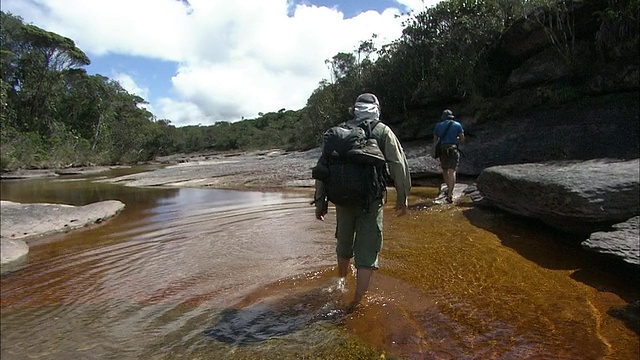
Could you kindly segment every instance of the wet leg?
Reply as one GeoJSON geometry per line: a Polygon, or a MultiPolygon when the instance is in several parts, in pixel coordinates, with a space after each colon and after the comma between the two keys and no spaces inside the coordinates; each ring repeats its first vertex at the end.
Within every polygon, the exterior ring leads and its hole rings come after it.
{"type": "Polygon", "coordinates": [[[350,259],[348,258],[342,258],[338,257],[338,267],[339,277],[342,278],[346,278],[350,265],[350,259]]]}
{"type": "Polygon", "coordinates": [[[354,299],[354,303],[359,303],[363,296],[364,296],[368,289],[373,270],[369,268],[357,268],[357,280],[356,291],[354,299]]]}
{"type": "Polygon", "coordinates": [[[456,173],[455,169],[448,169],[446,170],[447,174],[447,199],[450,203],[452,200],[452,198],[456,180],[456,173]]]}

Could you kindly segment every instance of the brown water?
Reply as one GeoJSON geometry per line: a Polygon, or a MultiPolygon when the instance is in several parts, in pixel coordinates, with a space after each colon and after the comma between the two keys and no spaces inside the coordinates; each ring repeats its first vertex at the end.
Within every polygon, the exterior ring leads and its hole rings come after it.
{"type": "Polygon", "coordinates": [[[379,359],[383,353],[387,358],[418,359],[638,359],[638,327],[624,318],[630,303],[640,298],[638,273],[569,245],[563,237],[534,224],[470,206],[431,206],[436,188],[414,188],[411,203],[416,205],[407,217],[395,218],[389,208],[385,215],[385,240],[380,269],[374,276],[369,296],[355,312],[347,313],[344,305],[353,294],[353,276],[347,278],[347,293],[336,292],[333,235],[335,220],[332,212],[325,223],[315,220],[308,192],[268,193],[204,189],[137,189],[77,179],[2,182],[2,199],[25,202],[56,202],[80,205],[104,199],[118,199],[126,203],[124,212],[99,227],[31,241],[27,264],[1,278],[1,359],[277,359],[286,358],[379,359]]]}

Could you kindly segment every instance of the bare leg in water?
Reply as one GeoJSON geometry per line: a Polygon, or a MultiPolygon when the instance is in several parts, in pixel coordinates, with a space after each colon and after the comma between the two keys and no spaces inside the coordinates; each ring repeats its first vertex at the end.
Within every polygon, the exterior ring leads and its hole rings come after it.
{"type": "Polygon", "coordinates": [[[362,267],[357,269],[357,282],[355,295],[354,300],[354,304],[359,303],[363,296],[364,296],[368,289],[371,277],[373,270],[370,268],[364,268],[362,267]]]}
{"type": "Polygon", "coordinates": [[[454,169],[447,169],[444,171],[446,174],[445,180],[447,185],[447,198],[450,202],[452,199],[453,193],[456,180],[456,170],[454,169]]]}
{"type": "Polygon", "coordinates": [[[447,195],[448,197],[449,182],[449,178],[448,170],[446,169],[442,169],[442,173],[443,179],[444,182],[447,187],[447,195]]]}
{"type": "MultiPolygon", "coordinates": [[[[363,267],[357,269],[356,280],[356,290],[352,306],[360,302],[360,301],[367,291],[369,286],[370,281],[373,270],[369,268],[361,268],[363,267]]],[[[349,269],[350,259],[338,258],[338,265],[339,275],[342,279],[346,277],[349,269]]]]}

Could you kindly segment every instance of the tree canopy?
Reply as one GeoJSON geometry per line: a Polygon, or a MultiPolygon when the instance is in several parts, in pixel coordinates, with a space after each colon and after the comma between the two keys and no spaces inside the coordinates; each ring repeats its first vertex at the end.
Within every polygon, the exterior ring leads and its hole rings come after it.
{"type": "MultiPolygon", "coordinates": [[[[400,38],[378,49],[374,46],[376,35],[364,40],[350,53],[341,52],[324,61],[330,70],[331,78],[320,81],[302,109],[292,110],[283,109],[259,114],[256,118],[203,126],[174,127],[169,119],[158,119],[144,108],[145,99],[127,92],[118,82],[101,75],[88,75],[84,68],[91,59],[70,39],[23,22],[22,18],[0,11],[0,136],[1,164],[3,171],[24,167],[49,167],[100,164],[132,163],[150,160],[159,155],[204,151],[221,151],[278,148],[289,150],[306,150],[320,145],[324,129],[350,118],[348,110],[359,93],[374,92],[381,101],[384,121],[398,129],[402,141],[419,135],[430,109],[441,109],[442,104],[461,102],[473,103],[485,94],[495,76],[484,76],[477,70],[488,48],[509,26],[536,7],[566,9],[566,3],[549,0],[445,0],[432,7],[408,16],[400,38]]],[[[637,34],[638,0],[599,0],[606,3],[597,15],[600,23],[597,46],[602,47],[612,46],[616,39],[630,32],[637,34]]],[[[556,11],[557,21],[566,19],[556,11]]]]}

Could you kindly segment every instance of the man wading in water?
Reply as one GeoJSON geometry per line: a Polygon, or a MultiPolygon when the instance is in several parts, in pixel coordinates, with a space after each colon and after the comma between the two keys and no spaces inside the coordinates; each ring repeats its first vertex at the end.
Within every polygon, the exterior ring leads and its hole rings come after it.
{"type": "Polygon", "coordinates": [[[458,143],[464,141],[464,133],[462,125],[454,119],[453,111],[446,109],[441,116],[441,121],[437,123],[434,129],[434,144],[441,140],[441,149],[439,157],[440,162],[443,173],[443,179],[447,187],[447,193],[446,200],[449,204],[453,202],[453,192],[456,180],[456,172],[459,164],[460,154],[458,147],[458,143]]]}
{"type": "Polygon", "coordinates": [[[337,225],[335,234],[337,241],[336,251],[339,275],[339,286],[343,286],[353,257],[357,271],[355,296],[350,308],[358,304],[367,291],[373,271],[378,269],[378,256],[383,244],[383,205],[386,200],[386,181],[379,177],[388,168],[397,193],[395,209],[398,216],[406,215],[411,182],[407,159],[398,138],[388,126],[379,121],[380,107],[377,97],[373,94],[365,93],[357,97],[352,114],[354,118],[339,126],[328,130],[325,134],[325,141],[323,145],[323,153],[316,168],[325,169],[325,174],[316,175],[315,216],[322,221],[327,213],[327,201],[335,203],[337,225]],[[331,150],[332,134],[353,134],[353,129],[359,127],[365,129],[367,141],[375,140],[377,153],[381,152],[377,166],[373,176],[379,176],[373,181],[379,186],[373,195],[352,196],[369,187],[364,185],[341,193],[342,197],[331,195],[339,192],[340,184],[371,184],[371,180],[360,182],[342,179],[334,182],[331,178],[350,175],[358,177],[366,173],[366,164],[363,168],[349,167],[348,160],[332,156],[335,151],[331,150]],[[365,198],[364,206],[357,202],[365,198]],[[356,170],[347,171],[346,167],[356,170]],[[346,199],[344,204],[341,199],[346,199]]]}

